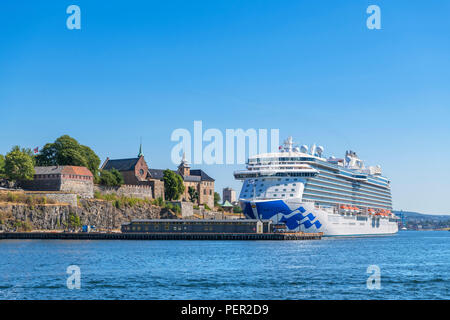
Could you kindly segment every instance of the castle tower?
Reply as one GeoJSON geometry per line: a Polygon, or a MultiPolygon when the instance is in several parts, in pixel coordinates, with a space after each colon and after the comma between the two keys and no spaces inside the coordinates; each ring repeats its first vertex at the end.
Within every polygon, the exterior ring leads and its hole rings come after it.
{"type": "Polygon", "coordinates": [[[178,173],[183,176],[189,176],[190,174],[190,167],[185,157],[185,153],[183,153],[183,157],[181,162],[179,166],[178,167],[178,173]]]}

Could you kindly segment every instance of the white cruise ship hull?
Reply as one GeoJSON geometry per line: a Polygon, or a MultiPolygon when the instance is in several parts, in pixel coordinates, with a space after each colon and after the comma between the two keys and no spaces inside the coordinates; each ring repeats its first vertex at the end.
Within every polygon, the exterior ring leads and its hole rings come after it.
{"type": "Polygon", "coordinates": [[[391,235],[398,232],[398,225],[396,220],[385,217],[376,216],[346,215],[336,213],[330,208],[318,208],[313,203],[292,199],[286,200],[274,199],[272,200],[241,200],[245,216],[252,219],[270,219],[276,224],[285,223],[287,231],[296,232],[304,232],[309,233],[322,232],[324,236],[334,237],[337,236],[362,236],[391,235]]]}

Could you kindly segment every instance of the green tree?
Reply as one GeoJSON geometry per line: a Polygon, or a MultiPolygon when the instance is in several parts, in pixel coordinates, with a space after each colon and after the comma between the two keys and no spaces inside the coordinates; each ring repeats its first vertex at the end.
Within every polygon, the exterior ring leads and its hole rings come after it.
{"type": "Polygon", "coordinates": [[[239,206],[233,206],[233,212],[236,213],[241,213],[243,212],[241,207],[239,206]]]}
{"type": "Polygon", "coordinates": [[[31,150],[23,148],[22,149],[18,146],[14,146],[10,152],[5,156],[4,170],[6,178],[13,181],[28,180],[33,180],[35,172],[34,167],[34,163],[31,150]]]}
{"type": "Polygon", "coordinates": [[[220,203],[221,198],[219,194],[220,193],[214,192],[214,206],[216,207],[220,206],[219,201],[220,203]]]}
{"type": "Polygon", "coordinates": [[[71,213],[73,212],[69,213],[68,222],[67,220],[67,225],[69,229],[74,229],[79,228],[82,226],[80,217],[75,213],[71,213]]]}
{"type": "Polygon", "coordinates": [[[101,170],[100,172],[100,176],[99,181],[100,179],[100,184],[106,186],[115,186],[116,182],[115,176],[109,171],[107,170],[101,170]]]}
{"type": "Polygon", "coordinates": [[[177,200],[184,191],[185,191],[185,187],[182,179],[180,175],[177,174],[171,170],[168,169],[164,171],[163,181],[164,179],[165,198],[170,201],[173,200],[177,200]]]}
{"type": "Polygon", "coordinates": [[[3,178],[5,178],[5,158],[4,156],[0,154],[0,179],[3,178]]]}
{"type": "Polygon", "coordinates": [[[36,157],[36,162],[38,166],[70,165],[75,166],[83,166],[88,168],[93,173],[94,177],[98,177],[98,169],[100,165],[100,159],[93,150],[86,146],[79,144],[77,140],[67,135],[64,135],[56,139],[54,143],[47,143],[36,157]]]}
{"type": "Polygon", "coordinates": [[[118,169],[113,168],[111,171],[111,172],[115,177],[117,187],[118,186],[120,186],[124,184],[124,180],[123,176],[120,171],[116,170],[118,169]]]}
{"type": "MultiPolygon", "coordinates": [[[[81,144],[81,149],[85,159],[86,160],[87,168],[93,173],[94,177],[97,177],[99,168],[101,162],[100,159],[92,149],[86,146],[82,145],[81,144]]],[[[115,170],[119,173],[123,185],[123,178],[119,171],[115,170]]]]}
{"type": "Polygon", "coordinates": [[[113,168],[112,170],[101,170],[100,175],[100,183],[101,185],[110,186],[120,186],[124,184],[124,180],[122,175],[117,169],[113,168]]]}
{"type": "Polygon", "coordinates": [[[194,203],[194,202],[198,201],[199,197],[198,191],[193,187],[191,186],[188,187],[188,192],[190,201],[194,203]]]}
{"type": "Polygon", "coordinates": [[[87,166],[86,159],[84,158],[81,146],[76,140],[67,135],[57,138],[54,143],[48,143],[44,146],[39,155],[36,156],[36,161],[38,166],[66,165],[83,166],[87,166]]]}

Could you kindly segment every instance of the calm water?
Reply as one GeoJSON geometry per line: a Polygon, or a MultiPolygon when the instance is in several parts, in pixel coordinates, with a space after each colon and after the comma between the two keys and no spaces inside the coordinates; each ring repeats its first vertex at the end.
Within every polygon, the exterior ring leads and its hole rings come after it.
{"type": "Polygon", "coordinates": [[[253,241],[104,241],[6,240],[0,241],[0,299],[450,299],[450,232],[406,232],[390,237],[325,239],[320,241],[277,242],[253,241]],[[81,289],[69,290],[66,285],[66,270],[69,265],[78,265],[81,270],[81,289]],[[368,276],[366,272],[368,265],[378,265],[381,270],[381,290],[368,290],[366,286],[368,276]]]}

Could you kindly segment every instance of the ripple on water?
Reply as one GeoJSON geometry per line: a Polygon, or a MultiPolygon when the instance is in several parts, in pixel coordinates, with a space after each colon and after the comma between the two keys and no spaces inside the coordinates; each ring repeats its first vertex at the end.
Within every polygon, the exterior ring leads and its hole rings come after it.
{"type": "Polygon", "coordinates": [[[321,241],[289,242],[267,241],[132,241],[2,241],[0,248],[0,298],[5,299],[449,299],[450,232],[401,232],[395,237],[370,238],[328,239],[321,241]],[[67,275],[66,268],[70,265],[79,265],[81,270],[81,290],[68,290],[66,286],[67,275]],[[369,275],[366,268],[370,265],[378,265],[381,271],[381,290],[368,290],[366,282],[369,275]]]}

